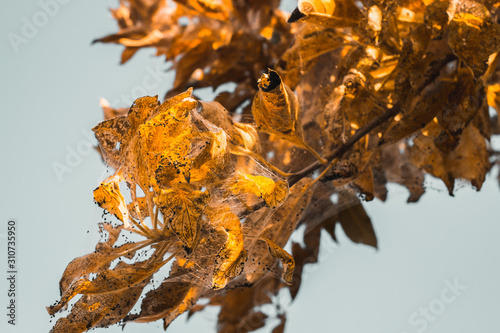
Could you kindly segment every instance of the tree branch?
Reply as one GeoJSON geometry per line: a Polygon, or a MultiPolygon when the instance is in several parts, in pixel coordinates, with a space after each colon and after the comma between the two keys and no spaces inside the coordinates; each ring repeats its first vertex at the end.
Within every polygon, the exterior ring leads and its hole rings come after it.
{"type": "MultiPolygon", "coordinates": [[[[367,134],[388,120],[396,115],[401,112],[401,108],[399,104],[395,104],[392,108],[386,110],[386,112],[379,116],[375,118],[366,125],[355,132],[354,135],[349,138],[346,143],[341,146],[336,150],[330,154],[325,157],[330,164],[334,159],[341,157],[349,150],[360,140],[367,134]]],[[[288,183],[290,187],[297,183],[301,179],[319,168],[324,165],[316,161],[302,170],[294,174],[288,178],[288,183]]]]}

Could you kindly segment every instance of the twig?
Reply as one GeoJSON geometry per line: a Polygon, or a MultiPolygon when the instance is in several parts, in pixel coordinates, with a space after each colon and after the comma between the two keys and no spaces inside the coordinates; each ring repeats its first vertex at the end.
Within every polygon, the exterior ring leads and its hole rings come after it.
{"type": "MultiPolygon", "coordinates": [[[[398,103],[381,115],[375,118],[366,125],[355,132],[354,135],[349,138],[346,143],[341,146],[336,150],[330,154],[326,156],[326,160],[330,163],[335,159],[342,157],[345,153],[353,147],[355,143],[362,139],[365,135],[369,133],[388,120],[401,112],[401,108],[398,103]]],[[[297,183],[299,180],[323,166],[320,162],[316,161],[302,170],[294,174],[288,179],[288,183],[290,187],[297,183]]]]}

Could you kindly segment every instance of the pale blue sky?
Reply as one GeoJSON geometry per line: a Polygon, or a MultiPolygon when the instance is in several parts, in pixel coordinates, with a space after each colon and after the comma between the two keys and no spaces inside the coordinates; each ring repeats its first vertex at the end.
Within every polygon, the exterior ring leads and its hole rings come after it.
{"type": "MultiPolygon", "coordinates": [[[[4,313],[0,318],[0,332],[48,332],[52,324],[44,307],[59,298],[58,281],[69,260],[93,250],[100,213],[92,201],[92,192],[106,170],[95,151],[87,151],[89,130],[103,118],[98,99],[103,97],[124,106],[144,92],[141,87],[148,86],[147,94],[163,96],[171,83],[171,76],[154,76],[145,86],[143,80],[152,72],[161,72],[169,66],[151,50],[140,51],[126,66],[118,66],[121,46],[89,44],[94,39],[116,30],[115,22],[111,19],[107,8],[117,6],[118,0],[81,2],[68,0],[29,38],[15,50],[9,40],[8,33],[22,35],[26,20],[43,19],[39,12],[44,11],[37,0],[10,2],[2,1],[0,41],[0,88],[2,100],[0,183],[3,189],[0,200],[0,234],[5,233],[6,220],[14,216],[19,222],[19,326],[7,325],[4,313]],[[53,167],[59,163],[69,165],[71,171],[58,176],[53,167]],[[71,151],[80,151],[79,158],[70,159],[71,151]]],[[[324,234],[320,265],[309,266],[299,296],[289,307],[286,333],[319,332],[358,333],[413,333],[425,327],[422,332],[437,333],[500,332],[500,289],[499,284],[500,236],[500,191],[495,178],[498,170],[494,169],[480,194],[467,186],[460,189],[454,199],[448,196],[441,185],[434,182],[418,204],[406,204],[407,191],[398,186],[391,186],[388,203],[375,201],[365,206],[373,221],[380,247],[378,251],[351,243],[339,229],[339,245],[334,244],[324,234]],[[429,305],[441,314],[426,319],[418,313],[429,305]],[[449,291],[449,283],[465,286],[465,290],[449,291]]],[[[207,314],[197,314],[187,323],[185,317],[178,318],[169,328],[169,332],[214,332],[216,311],[212,310],[207,314]]],[[[129,325],[124,332],[161,332],[159,322],[148,325],[129,325]]],[[[6,306],[6,283],[4,277],[0,281],[0,308],[6,306]]],[[[1,270],[5,271],[5,239],[0,239],[1,270]]],[[[121,332],[121,328],[113,327],[102,332],[121,332]]],[[[259,331],[269,333],[274,324],[259,331]]],[[[286,294],[280,298],[286,303],[286,294]]]]}

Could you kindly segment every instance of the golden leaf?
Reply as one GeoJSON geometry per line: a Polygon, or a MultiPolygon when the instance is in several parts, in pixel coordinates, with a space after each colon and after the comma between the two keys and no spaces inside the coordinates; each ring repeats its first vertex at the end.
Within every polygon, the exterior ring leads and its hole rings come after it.
{"type": "Polygon", "coordinates": [[[203,186],[223,177],[229,162],[229,153],[227,147],[227,136],[225,132],[212,124],[195,113],[189,113],[197,106],[197,102],[191,99],[185,99],[167,109],[160,106],[164,111],[141,126],[139,130],[140,134],[139,142],[145,158],[148,162],[148,169],[152,172],[151,176],[161,188],[166,188],[177,182],[196,182],[203,186]]]}
{"type": "Polygon", "coordinates": [[[489,106],[493,107],[497,112],[498,113],[500,113],[500,84],[492,84],[494,85],[489,85],[487,89],[487,99],[489,106]]]}
{"type": "Polygon", "coordinates": [[[196,11],[208,17],[223,21],[227,20],[232,9],[232,2],[229,0],[176,0],[176,2],[196,11]]]}
{"type": "Polygon", "coordinates": [[[185,182],[189,180],[189,176],[191,164],[191,160],[186,157],[191,147],[191,140],[195,135],[190,124],[190,111],[197,106],[196,100],[186,99],[169,107],[159,107],[164,111],[154,117],[150,120],[139,126],[139,144],[145,161],[147,161],[147,168],[150,173],[151,180],[156,179],[160,185],[165,186],[176,180],[185,182]]]}
{"type": "Polygon", "coordinates": [[[470,124],[463,132],[458,145],[455,150],[446,157],[446,167],[449,174],[454,178],[459,178],[467,180],[479,191],[481,189],[482,185],[485,180],[486,174],[490,168],[489,158],[485,139],[476,127],[470,124]]]}
{"type": "Polygon", "coordinates": [[[288,20],[289,23],[298,22],[306,22],[312,25],[319,25],[338,28],[354,26],[362,16],[360,11],[352,0],[337,1],[331,0],[299,0],[297,8],[293,11],[288,20]]]}
{"type": "Polygon", "coordinates": [[[105,183],[101,183],[99,187],[94,190],[94,201],[102,208],[113,214],[118,218],[124,223],[125,229],[130,227],[129,217],[129,213],[123,196],[120,191],[119,186],[119,178],[115,177],[112,181],[105,183]]]}
{"type": "Polygon", "coordinates": [[[434,144],[434,140],[430,137],[419,134],[414,140],[414,144],[410,151],[411,162],[416,166],[423,169],[428,173],[442,180],[450,192],[451,194],[453,190],[453,179],[451,179],[446,169],[445,160],[441,153],[434,144]]]}
{"type": "Polygon", "coordinates": [[[219,224],[219,228],[227,237],[226,241],[222,248],[217,253],[215,260],[213,273],[212,284],[213,289],[223,289],[231,279],[241,274],[247,259],[247,252],[244,246],[241,225],[239,218],[226,207],[210,211],[209,215],[209,219],[219,224]]]}
{"type": "MultiPolygon", "coordinates": [[[[164,126],[163,131],[173,135],[182,130],[178,125],[183,122],[182,120],[188,117],[190,108],[196,107],[196,102],[191,98],[192,89],[166,100],[163,104],[159,105],[156,97],[142,97],[136,100],[126,115],[117,117],[106,121],[93,128],[104,158],[107,164],[117,170],[119,169],[126,181],[138,182],[144,187],[150,187],[150,177],[154,177],[154,171],[150,167],[157,154],[158,144],[152,139],[146,142],[143,137],[140,141],[141,127],[154,118],[160,122],[161,118],[155,118],[160,114],[166,114],[168,119],[164,120],[164,126]],[[138,141],[142,144],[143,149],[145,144],[153,145],[152,150],[156,152],[152,154],[145,153],[138,141]]],[[[160,125],[153,121],[151,125],[160,125]]],[[[154,132],[153,128],[149,128],[150,132],[154,132]]]]}
{"type": "Polygon", "coordinates": [[[131,124],[132,129],[136,129],[143,123],[147,120],[154,115],[158,108],[159,104],[157,96],[154,97],[146,96],[135,100],[130,109],[127,116],[131,124]]]}
{"type": "Polygon", "coordinates": [[[191,249],[198,243],[201,224],[201,216],[210,199],[210,195],[208,191],[203,192],[199,191],[186,191],[182,189],[170,189],[162,191],[160,195],[154,199],[163,215],[165,220],[183,243],[191,249]]]}
{"type": "Polygon", "coordinates": [[[301,121],[301,109],[297,97],[289,87],[283,83],[278,73],[273,70],[269,70],[269,74],[263,74],[259,80],[259,90],[253,101],[252,108],[252,113],[257,124],[257,129],[270,134],[274,134],[281,138],[289,141],[299,147],[306,149],[316,156],[323,164],[327,162],[312,148],[303,141],[303,133],[301,121]]]}
{"type": "MultiPolygon", "coordinates": [[[[488,67],[488,59],[490,55],[500,50],[500,27],[489,19],[486,13],[483,19],[471,13],[463,12],[455,14],[449,25],[449,43],[454,52],[472,69],[476,78],[478,78],[484,74],[488,67]]],[[[487,11],[482,5],[476,2],[475,6],[484,8],[485,13],[487,11]]]]}
{"type": "Polygon", "coordinates": [[[248,124],[239,123],[235,122],[234,125],[235,134],[232,139],[240,146],[244,148],[249,151],[256,152],[254,153],[259,153],[260,149],[260,142],[258,134],[254,127],[248,124]]]}
{"type": "Polygon", "coordinates": [[[288,195],[288,185],[286,181],[278,181],[276,182],[269,178],[264,176],[255,176],[248,174],[239,174],[237,179],[230,187],[232,192],[236,194],[247,193],[251,193],[263,199],[267,205],[274,208],[280,205],[285,200],[288,195]]]}
{"type": "Polygon", "coordinates": [[[197,136],[189,126],[188,128],[176,136],[165,140],[165,145],[163,150],[157,154],[155,161],[154,159],[155,164],[151,165],[151,170],[155,170],[155,178],[160,187],[164,188],[171,185],[174,182],[190,182],[192,165],[193,161],[191,154],[193,141],[197,136]]]}
{"type": "Polygon", "coordinates": [[[60,318],[50,332],[53,333],[81,333],[96,327],[106,327],[116,323],[123,319],[132,308],[140,297],[142,290],[145,286],[147,282],[143,281],[142,282],[130,288],[124,289],[120,291],[111,293],[92,295],[83,295],[73,306],[70,313],[66,317],[60,318]]]}
{"type": "Polygon", "coordinates": [[[371,6],[368,11],[368,26],[375,32],[380,32],[382,29],[382,13],[379,7],[377,6],[371,6]]]}
{"type": "Polygon", "coordinates": [[[444,153],[437,148],[432,137],[428,137],[420,134],[414,139],[414,145],[411,149],[411,160],[416,166],[421,168],[430,174],[443,180],[449,191],[450,195],[453,195],[454,183],[457,178],[468,180],[479,191],[485,179],[486,174],[490,167],[485,139],[474,125],[471,124],[465,128],[455,149],[448,153],[444,153]]]}
{"type": "Polygon", "coordinates": [[[335,1],[331,0],[298,0],[298,8],[300,12],[305,14],[318,13],[332,15],[335,9],[335,1]]]}
{"type": "Polygon", "coordinates": [[[56,305],[48,307],[47,310],[51,316],[63,308],[72,298],[78,294],[89,294],[96,295],[109,293],[124,290],[141,282],[153,274],[166,263],[165,261],[149,263],[144,262],[127,266],[123,268],[118,266],[114,269],[102,269],[93,280],[89,280],[87,277],[83,277],[73,282],[69,287],[62,295],[60,300],[56,305]]]}
{"type": "Polygon", "coordinates": [[[292,284],[294,268],[295,268],[295,262],[292,256],[286,251],[268,238],[261,235],[259,238],[267,243],[269,251],[272,256],[281,260],[284,269],[282,278],[289,284],[292,284]]]}
{"type": "Polygon", "coordinates": [[[333,29],[325,29],[319,30],[315,28],[307,26],[301,27],[301,32],[295,40],[293,45],[287,50],[280,61],[281,66],[285,65],[287,70],[300,69],[309,62],[314,60],[323,54],[334,50],[342,46],[345,42],[344,37],[333,29]]]}
{"type": "Polygon", "coordinates": [[[74,259],[68,264],[60,280],[60,290],[61,294],[65,293],[72,284],[79,279],[86,276],[91,273],[94,273],[118,257],[130,253],[135,254],[136,243],[128,243],[118,247],[113,247],[109,244],[103,243],[99,243],[94,252],[88,254],[74,259]]]}
{"type": "Polygon", "coordinates": [[[229,164],[229,150],[227,146],[227,137],[225,132],[217,128],[213,128],[213,131],[203,133],[196,139],[200,144],[191,146],[191,153],[187,156],[194,155],[191,172],[191,182],[204,186],[212,186],[218,181],[227,177],[227,175],[229,164]]]}

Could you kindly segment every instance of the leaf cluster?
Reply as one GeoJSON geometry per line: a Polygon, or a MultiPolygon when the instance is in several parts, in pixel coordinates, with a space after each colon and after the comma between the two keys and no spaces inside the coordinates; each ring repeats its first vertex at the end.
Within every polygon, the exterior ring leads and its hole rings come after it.
{"type": "Polygon", "coordinates": [[[115,224],[103,224],[109,239],[98,244],[95,252],[74,260],[68,266],[60,282],[62,300],[48,309],[52,315],[65,307],[72,298],[82,294],[67,317],[58,320],[52,332],[82,332],[93,327],[105,327],[118,322],[148,322],[163,319],[165,329],[180,313],[189,312],[189,316],[209,306],[220,306],[218,332],[250,332],[264,326],[270,314],[262,311],[263,304],[274,304],[279,324],[272,332],[283,332],[287,316],[275,296],[286,287],[294,300],[302,282],[304,265],[317,262],[323,229],[334,241],[338,223],[353,242],[378,247],[374,230],[360,200],[387,199],[387,183],[397,183],[409,189],[408,202],[416,202],[425,193],[425,174],[441,180],[453,196],[456,180],[468,181],[479,191],[492,166],[500,163],[499,154],[490,143],[491,136],[500,134],[500,5],[499,1],[449,0],[299,0],[296,9],[289,15],[280,10],[279,0],[175,0],[175,4],[160,0],[124,0],[112,12],[120,30],[95,42],[123,44],[122,64],[129,60],[140,48],[153,47],[172,64],[176,78],[163,103],[150,96],[138,98],[130,108],[115,109],[104,105],[105,121],[93,128],[106,163],[116,171],[94,191],[94,201],[118,220],[115,224]],[[195,92],[205,86],[224,90],[211,102],[199,101],[195,92]],[[295,229],[304,229],[303,243],[292,242],[290,252],[283,250],[295,229]],[[127,232],[136,234],[142,240],[121,245],[116,239],[127,232]],[[158,271],[170,269],[167,277],[156,285],[150,284],[158,271]],[[143,294],[139,313],[129,312],[143,294]],[[204,306],[196,303],[201,297],[209,300],[204,306]]]}

